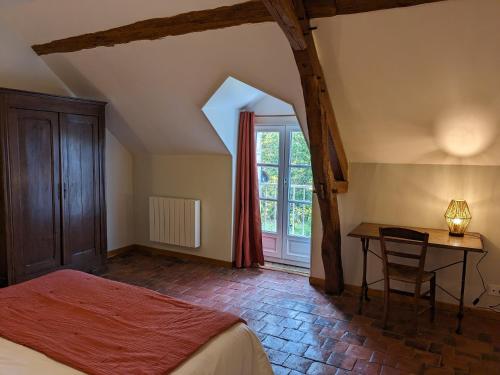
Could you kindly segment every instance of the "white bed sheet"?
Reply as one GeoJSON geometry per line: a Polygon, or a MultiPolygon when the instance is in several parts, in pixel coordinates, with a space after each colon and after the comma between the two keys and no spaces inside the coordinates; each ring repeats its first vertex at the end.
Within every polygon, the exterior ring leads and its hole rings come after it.
{"type": "MultiPolygon", "coordinates": [[[[189,359],[171,374],[174,375],[272,375],[273,372],[267,357],[258,339],[254,334],[245,324],[239,323],[213,339],[201,348],[189,359]]],[[[0,337],[0,374],[17,375],[81,375],[81,372],[57,362],[43,354],[0,337]]]]}

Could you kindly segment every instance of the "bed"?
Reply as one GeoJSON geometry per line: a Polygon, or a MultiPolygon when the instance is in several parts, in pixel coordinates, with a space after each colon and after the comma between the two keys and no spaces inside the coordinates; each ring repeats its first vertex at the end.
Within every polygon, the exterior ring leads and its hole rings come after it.
{"type": "Polygon", "coordinates": [[[87,373],[92,374],[112,374],[235,375],[272,375],[272,370],[266,355],[257,337],[239,317],[193,305],[144,289],[103,279],[76,271],[65,270],[0,290],[0,373],[20,375],[37,374],[68,375],[87,373]]]}

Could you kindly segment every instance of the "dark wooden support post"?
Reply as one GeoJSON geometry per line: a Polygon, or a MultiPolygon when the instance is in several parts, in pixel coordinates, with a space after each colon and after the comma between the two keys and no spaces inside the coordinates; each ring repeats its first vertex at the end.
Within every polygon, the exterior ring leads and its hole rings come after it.
{"type": "Polygon", "coordinates": [[[325,115],[321,105],[321,91],[317,77],[310,75],[303,75],[302,80],[306,108],[312,166],[315,189],[319,205],[323,229],[323,237],[321,245],[322,251],[322,258],[325,271],[325,289],[326,293],[338,294],[342,293],[344,287],[341,251],[340,220],[338,206],[337,195],[331,185],[334,180],[328,149],[329,132],[323,121],[325,115]]]}
{"type": "Polygon", "coordinates": [[[333,108],[325,81],[323,71],[320,63],[311,29],[310,21],[302,0],[295,0],[294,5],[297,16],[301,23],[307,45],[305,51],[295,50],[294,55],[301,78],[306,107],[307,121],[311,151],[313,174],[321,215],[323,227],[322,256],[325,272],[325,292],[333,294],[341,294],[344,289],[344,284],[341,251],[341,242],[340,219],[338,205],[337,194],[347,191],[348,162],[345,154],[333,108]],[[345,187],[341,190],[337,189],[341,185],[345,187]]]}
{"type": "Polygon", "coordinates": [[[296,15],[293,3],[289,0],[262,0],[262,1],[271,15],[281,27],[285,34],[293,50],[303,50],[307,48],[302,27],[296,15]]]}
{"type": "Polygon", "coordinates": [[[337,193],[347,191],[347,173],[348,165],[338,129],[337,124],[313,38],[310,29],[310,22],[302,0],[263,0],[264,4],[281,27],[291,44],[301,79],[305,101],[314,184],[319,204],[323,228],[322,251],[322,257],[325,270],[325,292],[333,294],[339,294],[343,292],[344,286],[341,252],[341,237],[337,193]],[[295,42],[303,39],[303,43],[295,42]]]}

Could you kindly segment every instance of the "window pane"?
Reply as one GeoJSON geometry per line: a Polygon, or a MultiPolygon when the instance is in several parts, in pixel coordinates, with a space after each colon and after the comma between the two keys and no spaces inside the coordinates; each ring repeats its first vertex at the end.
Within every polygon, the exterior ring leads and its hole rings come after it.
{"type": "Polygon", "coordinates": [[[301,131],[292,131],[291,134],[290,159],[290,165],[310,165],[311,161],[310,156],[310,151],[303,134],[301,131]]]}
{"type": "Polygon", "coordinates": [[[279,165],[279,138],[280,132],[257,132],[256,141],[256,145],[257,163],[274,164],[279,165]]]}
{"type": "Polygon", "coordinates": [[[289,218],[288,235],[309,238],[311,237],[312,209],[312,204],[293,203],[289,203],[289,218]]]}
{"type": "Polygon", "coordinates": [[[288,187],[289,195],[289,200],[294,201],[308,202],[312,202],[312,188],[313,184],[312,171],[310,167],[290,167],[289,188],[288,187]]]}
{"type": "Polygon", "coordinates": [[[278,195],[278,183],[279,171],[278,167],[264,167],[258,166],[259,191],[260,198],[277,199],[278,195]]]}
{"type": "Polygon", "coordinates": [[[261,221],[261,226],[263,231],[268,232],[277,233],[277,201],[262,201],[261,199],[260,203],[261,221]]]}

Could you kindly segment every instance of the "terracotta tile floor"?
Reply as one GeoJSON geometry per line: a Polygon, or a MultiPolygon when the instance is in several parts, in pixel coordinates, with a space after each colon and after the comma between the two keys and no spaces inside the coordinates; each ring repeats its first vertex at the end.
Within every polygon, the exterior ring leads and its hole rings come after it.
{"type": "Polygon", "coordinates": [[[460,336],[454,334],[455,318],[451,313],[439,312],[435,324],[431,325],[424,316],[420,321],[418,334],[412,333],[411,312],[400,305],[393,306],[390,330],[382,330],[380,321],[382,306],[380,300],[374,299],[366,305],[364,315],[356,315],[357,297],[346,293],[341,297],[330,297],[308,284],[307,277],[268,270],[235,270],[161,257],[136,254],[127,254],[109,260],[109,270],[104,276],[115,280],[146,287],[183,300],[238,314],[244,318],[262,341],[276,374],[436,374],[500,374],[500,321],[481,318],[472,314],[466,315],[464,322],[464,334],[460,336]]]}

